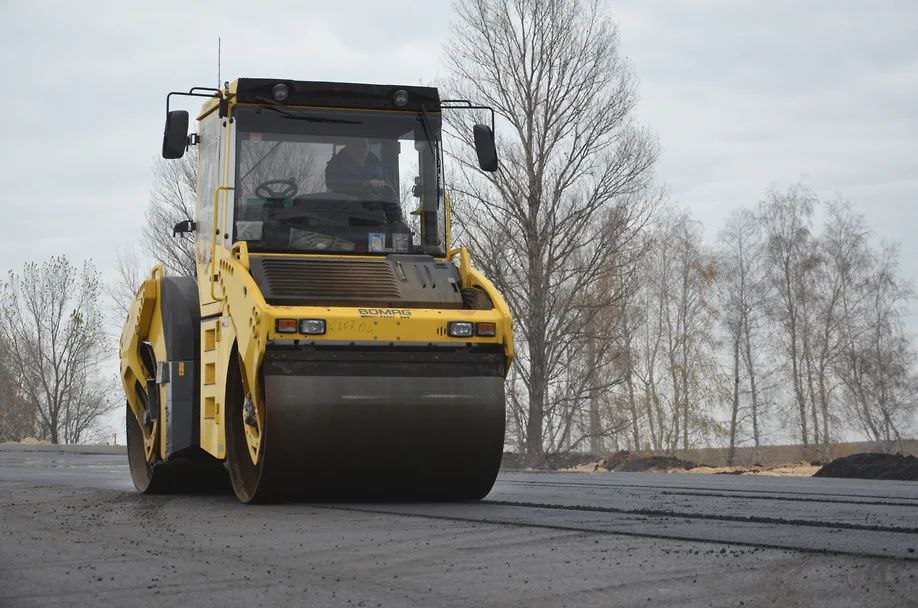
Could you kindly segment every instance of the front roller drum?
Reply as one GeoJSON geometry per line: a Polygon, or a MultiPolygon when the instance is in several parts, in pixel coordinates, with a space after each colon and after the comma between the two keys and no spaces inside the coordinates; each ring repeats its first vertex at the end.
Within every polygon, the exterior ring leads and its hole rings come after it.
{"type": "Polygon", "coordinates": [[[266,375],[263,380],[265,408],[257,464],[253,462],[245,437],[244,397],[237,373],[227,402],[228,466],[236,494],[243,502],[260,502],[290,499],[411,500],[456,500],[481,499],[490,491],[499,470],[504,440],[504,393],[503,376],[447,377],[419,377],[266,375]]]}

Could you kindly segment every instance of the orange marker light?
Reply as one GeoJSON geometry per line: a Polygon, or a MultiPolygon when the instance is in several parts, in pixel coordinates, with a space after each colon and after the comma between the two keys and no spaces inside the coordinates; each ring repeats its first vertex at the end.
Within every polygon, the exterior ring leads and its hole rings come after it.
{"type": "Polygon", "coordinates": [[[275,328],[278,333],[297,333],[297,319],[276,319],[275,328]]]}
{"type": "Polygon", "coordinates": [[[479,322],[476,326],[476,332],[478,336],[485,337],[494,337],[496,334],[496,323],[492,322],[479,322]]]}

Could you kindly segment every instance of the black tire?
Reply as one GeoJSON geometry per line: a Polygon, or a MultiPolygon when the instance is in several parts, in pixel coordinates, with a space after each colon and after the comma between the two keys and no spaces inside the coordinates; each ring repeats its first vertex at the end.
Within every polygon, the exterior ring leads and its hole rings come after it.
{"type": "Polygon", "coordinates": [[[199,450],[182,457],[176,457],[166,462],[160,461],[155,453],[153,463],[146,460],[145,455],[142,430],[128,404],[126,410],[126,430],[128,458],[132,479],[137,491],[146,494],[226,494],[230,491],[226,472],[221,462],[199,450]]]}
{"type": "Polygon", "coordinates": [[[233,364],[227,378],[226,413],[226,432],[227,440],[226,467],[230,483],[235,494],[240,501],[247,504],[260,504],[277,502],[283,498],[270,482],[265,473],[265,448],[267,440],[267,424],[262,430],[259,463],[253,463],[248,449],[243,420],[243,408],[244,402],[243,387],[238,366],[233,364]]]}
{"type": "Polygon", "coordinates": [[[128,403],[126,403],[126,431],[127,451],[132,480],[137,491],[146,494],[156,494],[168,491],[163,476],[155,465],[146,459],[144,446],[143,431],[128,403]]]}

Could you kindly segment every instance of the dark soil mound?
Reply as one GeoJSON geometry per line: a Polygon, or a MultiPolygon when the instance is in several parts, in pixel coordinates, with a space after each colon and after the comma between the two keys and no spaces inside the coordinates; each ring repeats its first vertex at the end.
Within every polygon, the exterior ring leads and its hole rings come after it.
{"type": "Polygon", "coordinates": [[[616,469],[617,471],[630,472],[635,472],[674,469],[680,469],[687,470],[698,466],[694,463],[671,456],[641,456],[631,458],[616,469]]]}
{"type": "Polygon", "coordinates": [[[610,471],[619,470],[619,468],[625,465],[633,456],[631,452],[627,450],[619,450],[601,461],[599,468],[610,471]]]}
{"type": "Polygon", "coordinates": [[[661,470],[678,468],[687,470],[699,466],[695,463],[671,456],[647,455],[634,454],[626,450],[621,450],[604,459],[600,464],[601,468],[610,471],[635,472],[661,470]]]}
{"type": "MultiPolygon", "coordinates": [[[[544,454],[539,465],[534,468],[538,469],[549,470],[556,470],[574,467],[583,464],[592,463],[598,460],[597,456],[586,453],[574,452],[558,452],[544,454]]],[[[522,454],[509,452],[504,452],[502,458],[501,467],[505,469],[525,469],[529,468],[526,454],[522,454]]]]}
{"type": "Polygon", "coordinates": [[[560,452],[558,453],[550,453],[545,455],[543,467],[550,470],[556,470],[575,467],[584,464],[592,463],[598,460],[597,456],[589,453],[569,452],[560,452]]]}
{"type": "MultiPolygon", "coordinates": [[[[543,455],[541,463],[535,468],[545,470],[555,470],[571,468],[581,465],[596,463],[596,471],[614,471],[635,472],[674,469],[689,469],[699,466],[695,463],[670,456],[663,456],[633,453],[627,450],[620,450],[601,460],[596,456],[588,453],[572,452],[550,453],[543,455]]],[[[505,469],[528,469],[526,454],[504,452],[501,467],[505,469]]]]}
{"type": "Polygon", "coordinates": [[[860,453],[833,460],[818,470],[813,476],[817,477],[876,479],[918,481],[918,457],[898,454],[860,453]]]}

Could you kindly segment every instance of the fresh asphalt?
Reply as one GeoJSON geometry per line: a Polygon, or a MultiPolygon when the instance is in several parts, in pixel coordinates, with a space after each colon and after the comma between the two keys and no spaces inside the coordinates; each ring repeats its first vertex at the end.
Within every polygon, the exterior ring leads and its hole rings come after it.
{"type": "Polygon", "coordinates": [[[244,506],[228,495],[143,496],[134,492],[122,449],[0,446],[0,606],[513,606],[918,606],[918,482],[647,473],[550,473],[502,472],[492,493],[482,503],[310,504],[244,506]]]}

